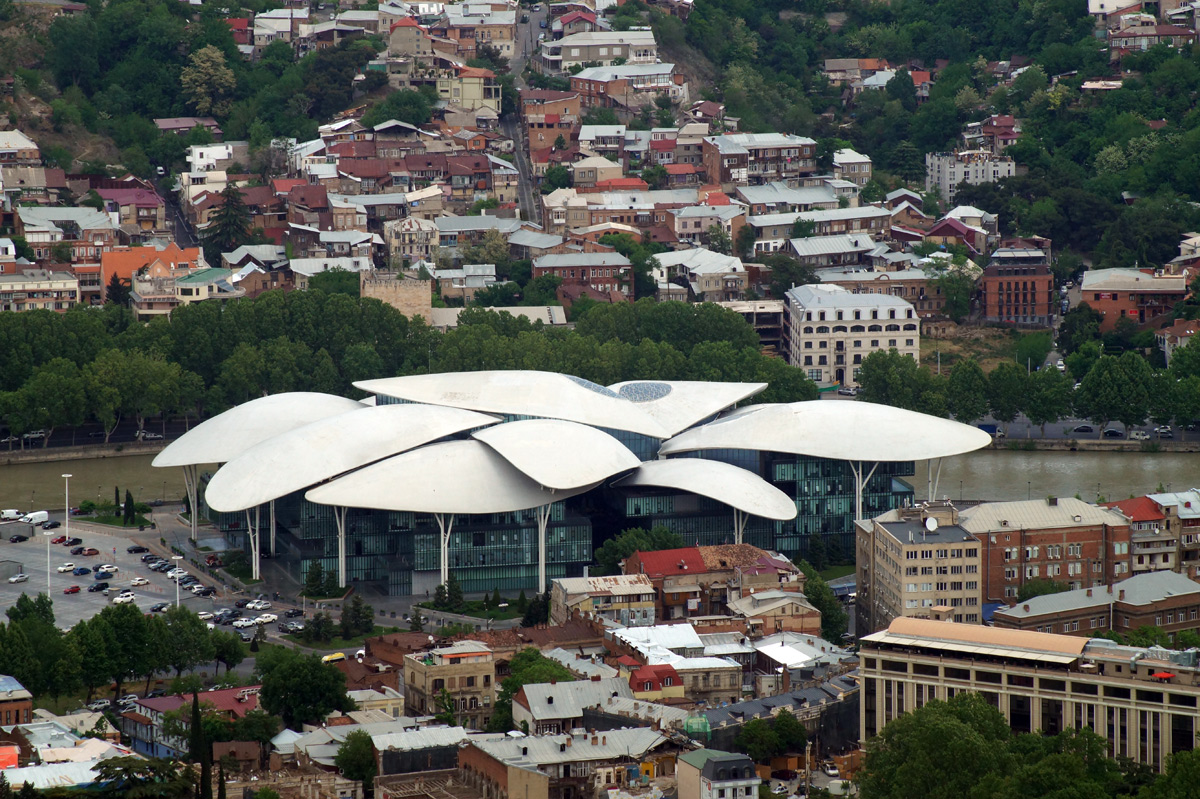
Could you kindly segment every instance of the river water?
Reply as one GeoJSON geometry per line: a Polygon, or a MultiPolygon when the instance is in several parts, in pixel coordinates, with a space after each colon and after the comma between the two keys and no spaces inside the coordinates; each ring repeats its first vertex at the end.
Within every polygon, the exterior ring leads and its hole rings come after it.
{"type": "MultiPolygon", "coordinates": [[[[985,450],[943,460],[937,496],[982,500],[1015,500],[1034,497],[1079,495],[1084,500],[1095,501],[1097,493],[1110,500],[1153,492],[1160,486],[1171,491],[1200,486],[1200,453],[1083,452],[1022,452],[985,450]]],[[[158,499],[178,500],[184,495],[183,470],[151,468],[152,455],[0,466],[0,507],[26,510],[62,507],[63,473],[71,473],[71,505],[77,505],[83,499],[112,498],[114,486],[132,491],[136,500],[146,502],[158,499]]],[[[912,480],[919,499],[927,496],[926,464],[919,464],[912,480]]]]}

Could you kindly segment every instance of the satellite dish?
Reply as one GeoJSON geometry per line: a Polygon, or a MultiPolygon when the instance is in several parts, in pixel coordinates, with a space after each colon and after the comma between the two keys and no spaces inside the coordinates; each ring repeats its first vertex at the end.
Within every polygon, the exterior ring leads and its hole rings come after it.
{"type": "Polygon", "coordinates": [[[936,519],[932,517],[928,517],[925,521],[924,525],[927,531],[932,532],[936,531],[938,527],[938,523],[936,519]]]}

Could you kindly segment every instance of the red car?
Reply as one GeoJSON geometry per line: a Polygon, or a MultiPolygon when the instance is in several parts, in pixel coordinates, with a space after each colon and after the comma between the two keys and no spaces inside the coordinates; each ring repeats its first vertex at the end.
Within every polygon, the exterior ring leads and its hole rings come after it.
{"type": "Polygon", "coordinates": [[[82,590],[79,585],[72,585],[64,590],[64,594],[74,594],[78,593],[82,590]]]}
{"type": "Polygon", "coordinates": [[[89,547],[84,550],[81,554],[87,556],[92,556],[99,555],[99,549],[89,547]]]}
{"type": "Polygon", "coordinates": [[[67,536],[63,535],[65,536],[60,536],[51,540],[51,544],[60,544],[66,541],[67,536]]]}

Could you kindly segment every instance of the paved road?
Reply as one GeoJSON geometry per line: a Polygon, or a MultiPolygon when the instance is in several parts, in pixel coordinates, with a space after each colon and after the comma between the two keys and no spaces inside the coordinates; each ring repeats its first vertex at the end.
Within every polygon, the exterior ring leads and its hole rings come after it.
{"type": "MultiPolygon", "coordinates": [[[[541,206],[536,182],[528,155],[528,146],[518,114],[502,119],[502,129],[515,145],[514,160],[519,173],[519,198],[523,219],[541,224],[541,206]]],[[[537,36],[541,29],[538,24],[543,20],[548,20],[548,7],[543,3],[540,11],[528,11],[529,23],[518,23],[514,45],[516,52],[509,65],[514,77],[514,83],[518,90],[527,87],[522,75],[531,55],[536,50],[537,36]]],[[[526,13],[523,8],[518,13],[526,13]]]]}
{"type": "MultiPolygon", "coordinates": [[[[48,440],[39,437],[27,439],[23,436],[12,436],[6,429],[0,437],[0,452],[45,448],[82,446],[104,444],[104,429],[98,423],[89,423],[77,428],[55,428],[48,440]]],[[[171,420],[164,423],[160,420],[147,423],[147,430],[168,440],[178,437],[196,424],[196,420],[185,422],[181,420],[171,420]]],[[[128,443],[137,440],[137,425],[134,419],[123,419],[108,438],[108,444],[128,443]]]]}

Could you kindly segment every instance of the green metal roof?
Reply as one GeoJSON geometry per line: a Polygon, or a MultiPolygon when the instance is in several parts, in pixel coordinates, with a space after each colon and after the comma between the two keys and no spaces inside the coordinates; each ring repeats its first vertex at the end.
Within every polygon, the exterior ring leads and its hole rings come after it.
{"type": "Polygon", "coordinates": [[[205,268],[176,279],[176,285],[199,284],[205,284],[214,282],[218,280],[227,279],[231,277],[233,273],[231,269],[215,268],[205,268]]]}

